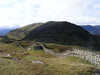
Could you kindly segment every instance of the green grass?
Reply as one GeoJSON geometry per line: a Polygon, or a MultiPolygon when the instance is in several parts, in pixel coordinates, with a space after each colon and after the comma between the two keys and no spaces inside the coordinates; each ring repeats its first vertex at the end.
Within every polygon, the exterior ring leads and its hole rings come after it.
{"type": "Polygon", "coordinates": [[[46,43],[46,45],[45,43],[46,47],[54,51],[59,53],[63,52],[67,50],[72,50],[72,48],[81,48],[78,46],[68,45],[64,45],[51,43],[46,43]]]}
{"type": "Polygon", "coordinates": [[[21,48],[15,44],[13,43],[8,44],[2,43],[0,43],[0,49],[4,51],[5,52],[11,53],[15,51],[17,52],[18,51],[22,51],[24,49],[22,48],[21,48]]]}
{"type": "MultiPolygon", "coordinates": [[[[1,58],[0,56],[0,75],[90,75],[96,70],[95,66],[86,61],[76,57],[70,57],[58,58],[50,54],[46,53],[42,50],[37,50],[37,51],[33,49],[29,51],[24,50],[21,48],[20,48],[14,44],[7,44],[1,43],[0,46],[4,51],[3,52],[9,53],[13,56],[10,58],[16,58],[20,59],[17,61],[11,60],[13,59],[5,58],[1,58]],[[32,61],[40,61],[44,63],[42,64],[32,63],[32,61]],[[16,52],[14,55],[13,52],[16,52]],[[19,61],[21,60],[22,62],[19,61]]],[[[60,45],[61,48],[65,48],[65,46],[60,45]]],[[[57,47],[56,45],[55,48],[57,47]]],[[[0,53],[2,53],[1,51],[0,53]]]]}
{"type": "Polygon", "coordinates": [[[29,55],[38,56],[36,57],[41,57],[50,58],[55,57],[55,56],[45,52],[42,50],[34,51],[36,50],[31,50],[27,53],[29,53],[29,55]]]}
{"type": "Polygon", "coordinates": [[[91,75],[91,74],[93,70],[93,69],[92,65],[84,63],[85,62],[81,62],[80,63],[79,58],[69,57],[67,58],[54,58],[45,60],[46,63],[48,63],[48,68],[47,69],[51,74],[52,75],[53,72],[54,74],[55,75],[91,75]],[[75,60],[73,63],[73,58],[75,60]]]}
{"type": "MultiPolygon", "coordinates": [[[[6,35],[9,40],[13,39],[16,40],[21,40],[27,36],[27,33],[28,35],[30,31],[43,24],[41,23],[35,23],[37,24],[33,24],[20,28],[16,29],[10,32],[6,35]]],[[[4,40],[6,40],[5,38],[4,40]]]]}
{"type": "Polygon", "coordinates": [[[41,60],[41,61],[45,63],[43,64],[36,64],[29,62],[23,62],[22,64],[16,63],[17,62],[11,60],[5,59],[0,58],[0,74],[3,75],[91,75],[94,69],[95,71],[95,69],[92,65],[84,63],[85,62],[79,62],[81,61],[77,60],[79,58],[74,58],[70,59],[70,57],[67,58],[44,58],[40,59],[36,57],[35,58],[33,57],[32,59],[32,56],[29,56],[24,59],[30,60],[28,59],[36,60],[41,60]],[[73,59],[76,61],[74,62],[73,63],[73,59]]]}
{"type": "Polygon", "coordinates": [[[41,58],[34,56],[28,55],[30,56],[25,56],[23,59],[26,61],[38,60],[42,59],[41,58]]]}

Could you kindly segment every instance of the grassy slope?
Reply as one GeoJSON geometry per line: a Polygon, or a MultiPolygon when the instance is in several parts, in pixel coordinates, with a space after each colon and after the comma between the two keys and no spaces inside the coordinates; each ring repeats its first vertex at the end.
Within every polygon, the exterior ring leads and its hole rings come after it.
{"type": "Polygon", "coordinates": [[[41,25],[43,23],[35,23],[37,24],[32,24],[18,29],[12,31],[8,33],[7,37],[10,39],[19,40],[23,39],[30,31],[37,27],[41,25]]]}
{"type": "Polygon", "coordinates": [[[49,58],[51,59],[46,58],[44,59],[43,57],[42,62],[43,60],[44,64],[36,64],[28,62],[25,62],[21,64],[19,64],[13,61],[5,59],[0,58],[0,65],[1,63],[0,68],[0,74],[3,75],[91,75],[91,74],[94,69],[94,67],[90,65],[86,64],[88,63],[80,62],[80,59],[78,58],[73,57],[69,57],[67,58],[62,59],[58,58],[49,58]]]}
{"type": "MultiPolygon", "coordinates": [[[[12,55],[11,58],[14,58],[12,57],[20,59],[20,60],[15,61],[6,57],[7,58],[1,57],[0,58],[0,75],[91,75],[92,72],[95,71],[95,67],[88,62],[79,58],[74,57],[58,58],[57,58],[54,56],[44,52],[42,50],[36,51],[34,50],[26,51],[18,47],[14,44],[0,44],[0,49],[5,50],[2,52],[4,52],[8,53],[12,55]],[[33,59],[35,61],[37,60],[43,62],[43,64],[32,63],[33,59]],[[14,55],[13,52],[16,52],[14,55]],[[19,61],[21,60],[22,62],[19,61]]],[[[0,53],[2,53],[1,51],[0,53]]]]}
{"type": "Polygon", "coordinates": [[[72,45],[65,45],[59,44],[49,43],[45,43],[45,44],[47,48],[59,53],[63,52],[67,50],[72,50],[73,46],[75,48],[80,48],[80,46],[72,45]]]}

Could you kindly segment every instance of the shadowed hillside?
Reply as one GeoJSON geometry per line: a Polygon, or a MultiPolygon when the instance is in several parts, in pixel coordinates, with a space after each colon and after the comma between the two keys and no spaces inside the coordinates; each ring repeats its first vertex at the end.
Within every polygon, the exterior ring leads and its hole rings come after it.
{"type": "Polygon", "coordinates": [[[91,46],[89,45],[93,46],[94,42],[92,38],[92,35],[88,32],[86,31],[82,28],[81,27],[71,23],[67,22],[48,22],[36,28],[29,33],[25,38],[25,39],[30,40],[34,40],[42,42],[48,42],[57,43],[71,45],[76,45],[87,46],[91,46]]]}
{"type": "Polygon", "coordinates": [[[99,46],[97,42],[98,41],[95,37],[94,39],[94,36],[87,31],[85,30],[81,27],[71,23],[63,21],[64,22],[59,22],[52,21],[45,23],[41,23],[33,24],[26,26],[25,27],[14,30],[8,33],[8,35],[6,35],[4,41],[9,41],[22,40],[37,41],[41,42],[56,43],[61,44],[72,45],[76,45],[85,47],[94,48],[99,46]]]}

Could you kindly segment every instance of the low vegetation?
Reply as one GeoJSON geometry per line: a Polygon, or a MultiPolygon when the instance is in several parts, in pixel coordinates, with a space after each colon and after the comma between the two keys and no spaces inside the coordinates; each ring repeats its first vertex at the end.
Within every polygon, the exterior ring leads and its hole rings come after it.
{"type": "Polygon", "coordinates": [[[25,60],[21,63],[16,62],[11,60],[0,58],[0,74],[3,75],[91,75],[92,73],[95,69],[93,66],[88,63],[84,62],[80,62],[80,59],[78,58],[71,57],[65,58],[61,59],[63,58],[40,58],[34,57],[36,58],[32,57],[28,57],[27,60],[25,57],[25,60]],[[28,61],[32,61],[30,60],[35,60],[33,61],[40,60],[42,63],[43,61],[43,64],[33,63],[28,61]]]}
{"type": "Polygon", "coordinates": [[[46,47],[54,51],[59,53],[63,52],[67,50],[72,50],[73,46],[75,48],[79,48],[79,46],[66,45],[57,44],[51,43],[46,43],[46,45],[45,43],[46,47]]]}
{"type": "MultiPolygon", "coordinates": [[[[3,75],[90,75],[96,70],[95,66],[86,61],[81,59],[77,57],[73,57],[71,56],[62,58],[58,58],[52,55],[47,53],[42,50],[36,50],[32,49],[30,50],[26,50],[22,48],[19,46],[18,46],[14,43],[7,44],[3,43],[0,43],[0,54],[5,53],[12,55],[10,57],[0,56],[0,74],[3,75]],[[38,60],[38,64],[37,62],[38,60]]],[[[50,44],[46,44],[47,47],[52,49],[55,50],[55,52],[61,52],[67,50],[65,49],[69,49],[72,47],[68,47],[63,45],[50,44]],[[56,51],[56,47],[59,50],[57,51],[56,51]]],[[[24,46],[30,44],[29,42],[27,43],[28,42],[23,42],[24,46]]]]}

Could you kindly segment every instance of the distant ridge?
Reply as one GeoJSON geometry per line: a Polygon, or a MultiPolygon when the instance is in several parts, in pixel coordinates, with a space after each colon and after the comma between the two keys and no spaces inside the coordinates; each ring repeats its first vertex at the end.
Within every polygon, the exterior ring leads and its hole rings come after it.
{"type": "Polygon", "coordinates": [[[3,28],[0,28],[0,36],[3,36],[8,34],[8,32],[9,32],[14,29],[9,29],[5,28],[7,29],[3,28]]]}
{"type": "Polygon", "coordinates": [[[84,25],[86,26],[82,26],[85,30],[89,31],[91,34],[96,35],[100,35],[100,25],[93,26],[89,25],[84,25]]]}

